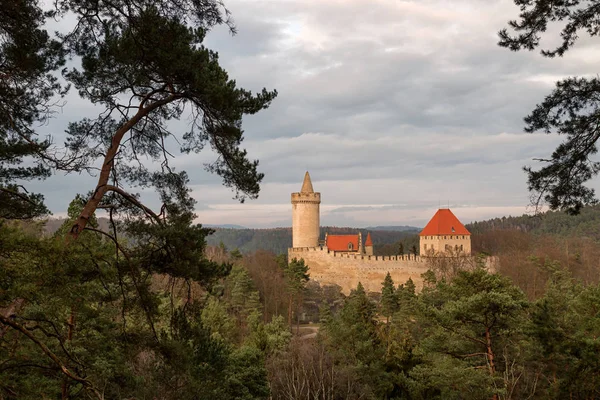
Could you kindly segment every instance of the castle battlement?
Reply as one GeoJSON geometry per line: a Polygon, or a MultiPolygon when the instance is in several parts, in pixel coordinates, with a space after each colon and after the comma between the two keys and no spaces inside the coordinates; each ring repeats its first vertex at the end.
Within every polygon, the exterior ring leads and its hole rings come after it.
{"type": "Polygon", "coordinates": [[[408,261],[425,262],[427,258],[412,254],[396,255],[391,255],[387,256],[381,255],[370,255],[353,253],[334,251],[328,249],[324,246],[320,246],[316,247],[306,247],[288,248],[288,255],[292,258],[302,258],[303,254],[314,252],[322,252],[327,254],[331,257],[336,257],[357,260],[386,262],[395,261],[408,261]]]}
{"type": "Polygon", "coordinates": [[[304,193],[298,192],[296,193],[292,193],[291,196],[291,200],[292,204],[297,203],[320,203],[321,201],[321,194],[319,193],[304,193]]]}
{"type": "MultiPolygon", "coordinates": [[[[384,256],[373,255],[373,244],[369,234],[363,246],[362,235],[326,235],[324,241],[320,241],[320,210],[321,194],[314,191],[309,173],[306,172],[301,191],[291,194],[292,216],[293,247],[288,249],[288,258],[304,259],[309,269],[310,278],[324,285],[340,285],[344,293],[348,293],[357,286],[360,281],[367,291],[379,291],[387,273],[389,273],[396,284],[402,284],[411,278],[420,290],[422,286],[422,274],[428,270],[430,257],[411,254],[384,256]],[[319,243],[325,243],[324,247],[319,243]]],[[[420,253],[426,254],[437,252],[446,256],[453,253],[449,250],[461,253],[460,258],[470,258],[470,234],[448,208],[438,212],[422,232],[420,238],[420,253]]]]}
{"type": "Polygon", "coordinates": [[[419,287],[422,280],[421,276],[428,268],[425,257],[416,256],[412,254],[385,256],[379,256],[335,251],[329,250],[325,247],[300,247],[288,249],[288,258],[294,258],[303,259],[309,268],[310,277],[322,285],[339,285],[343,292],[347,294],[361,282],[367,291],[379,291],[386,274],[389,272],[396,284],[404,283],[411,278],[419,287]]]}

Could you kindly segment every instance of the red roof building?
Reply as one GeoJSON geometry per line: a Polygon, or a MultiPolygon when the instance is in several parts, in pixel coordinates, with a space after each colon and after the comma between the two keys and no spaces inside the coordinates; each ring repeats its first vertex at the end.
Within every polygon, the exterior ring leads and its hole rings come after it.
{"type": "Polygon", "coordinates": [[[470,235],[470,232],[465,227],[451,211],[450,209],[439,209],[422,231],[421,230],[420,236],[452,235],[470,235]]]}
{"type": "Polygon", "coordinates": [[[456,256],[471,255],[471,234],[452,212],[450,209],[439,209],[425,227],[420,233],[420,252],[421,256],[436,256],[442,254],[456,256]]]}
{"type": "Polygon", "coordinates": [[[355,252],[359,251],[359,235],[326,235],[326,246],[328,250],[335,251],[355,252]]]}

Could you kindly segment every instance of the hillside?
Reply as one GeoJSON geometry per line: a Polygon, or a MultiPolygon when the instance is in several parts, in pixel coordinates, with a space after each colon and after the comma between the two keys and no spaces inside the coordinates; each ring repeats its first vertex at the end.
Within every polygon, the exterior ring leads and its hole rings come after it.
{"type": "Polygon", "coordinates": [[[466,225],[467,229],[474,235],[500,230],[517,230],[523,232],[535,234],[545,234],[563,236],[575,236],[583,238],[600,239],[600,206],[592,206],[583,208],[580,214],[576,216],[572,216],[560,211],[547,212],[536,215],[524,215],[515,217],[509,216],[471,223],[466,225]]]}
{"type": "MultiPolygon", "coordinates": [[[[238,249],[243,253],[253,252],[260,249],[270,251],[276,254],[284,254],[292,244],[292,228],[256,229],[231,229],[215,228],[215,233],[208,237],[208,245],[218,246],[221,242],[229,249],[238,249]]],[[[379,246],[395,244],[404,239],[415,235],[416,230],[392,230],[388,231],[382,230],[374,230],[345,227],[321,227],[321,237],[323,237],[326,231],[331,234],[353,234],[360,231],[365,238],[368,231],[370,232],[376,249],[379,246]]]]}
{"type": "Polygon", "coordinates": [[[408,232],[410,231],[414,233],[418,233],[422,228],[411,226],[404,225],[402,226],[376,226],[368,227],[364,228],[367,230],[374,231],[376,230],[381,231],[404,231],[408,232]]]}
{"type": "MultiPolygon", "coordinates": [[[[474,246],[474,251],[490,251],[490,246],[479,243],[488,233],[498,231],[517,231],[534,235],[589,238],[595,241],[600,239],[600,206],[585,207],[579,216],[571,216],[561,212],[548,212],[536,215],[510,216],[475,222],[466,225],[467,229],[473,234],[474,246]]],[[[207,238],[208,244],[216,247],[222,243],[229,249],[238,249],[244,253],[250,253],[260,249],[270,251],[276,254],[285,254],[292,243],[292,228],[253,229],[245,228],[236,225],[230,227],[214,226],[215,233],[207,238]]],[[[334,234],[352,234],[360,231],[365,237],[367,232],[371,232],[376,254],[388,255],[397,254],[399,245],[401,242],[405,252],[410,252],[411,247],[418,244],[418,236],[419,228],[408,226],[376,226],[367,228],[335,227],[321,227],[321,238],[327,232],[334,234]]],[[[46,232],[53,232],[57,230],[65,219],[51,219],[46,223],[46,232]]],[[[107,229],[108,223],[107,218],[98,218],[101,229],[107,229]]]]}

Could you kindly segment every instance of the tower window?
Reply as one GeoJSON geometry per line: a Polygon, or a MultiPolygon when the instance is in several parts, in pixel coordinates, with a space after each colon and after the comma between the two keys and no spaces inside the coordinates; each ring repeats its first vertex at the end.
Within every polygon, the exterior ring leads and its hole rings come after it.
{"type": "Polygon", "coordinates": [[[455,231],[455,229],[452,225],[451,231],[454,233],[455,231]]]}
{"type": "Polygon", "coordinates": [[[353,250],[353,245],[350,241],[348,244],[348,250],[351,251],[353,250]]]}

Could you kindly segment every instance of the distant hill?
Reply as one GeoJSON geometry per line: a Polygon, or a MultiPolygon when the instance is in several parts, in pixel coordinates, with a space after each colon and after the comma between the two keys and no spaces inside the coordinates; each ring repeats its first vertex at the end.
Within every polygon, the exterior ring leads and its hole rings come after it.
{"type": "Polygon", "coordinates": [[[201,224],[205,227],[212,228],[232,229],[248,229],[248,228],[243,226],[232,224],[212,225],[214,224],[201,224]]]}
{"type": "MultiPolygon", "coordinates": [[[[58,230],[67,220],[67,218],[51,218],[47,220],[47,221],[44,227],[45,233],[52,234],[58,230]]],[[[104,217],[99,217],[101,218],[97,218],[99,229],[108,232],[109,230],[109,219],[104,217]]]]}
{"type": "Polygon", "coordinates": [[[419,232],[423,229],[418,227],[410,226],[373,226],[375,227],[370,227],[364,228],[371,231],[401,231],[403,232],[408,231],[419,232]]]}
{"type": "MultiPolygon", "coordinates": [[[[471,223],[465,226],[474,236],[481,235],[494,231],[509,231],[514,230],[537,235],[551,235],[565,237],[579,237],[600,240],[600,205],[583,208],[579,216],[570,216],[563,212],[548,212],[536,215],[509,216],[471,223]]],[[[286,253],[288,248],[292,246],[292,228],[249,229],[239,225],[205,225],[214,228],[215,233],[207,238],[207,244],[217,246],[222,242],[229,250],[238,249],[245,254],[260,249],[271,251],[277,254],[286,253]]],[[[420,228],[409,226],[376,226],[365,228],[337,227],[321,227],[321,238],[326,231],[333,234],[353,234],[360,231],[366,237],[367,232],[371,232],[376,254],[396,254],[399,244],[402,243],[406,253],[414,245],[418,245],[418,235],[420,228]]],[[[50,219],[47,223],[45,229],[47,233],[53,233],[64,223],[65,219],[50,219]]],[[[108,231],[108,218],[98,218],[100,228],[108,231]]]]}
{"type": "MultiPolygon", "coordinates": [[[[253,252],[259,249],[270,251],[276,254],[281,254],[286,253],[288,248],[292,246],[292,228],[252,229],[227,229],[215,228],[215,233],[207,238],[208,244],[216,246],[222,243],[229,249],[238,249],[244,253],[253,252]]],[[[367,232],[371,232],[372,238],[375,248],[382,245],[387,245],[396,243],[410,236],[414,236],[415,231],[385,230],[378,230],[367,228],[335,227],[321,227],[321,237],[324,237],[325,232],[332,234],[354,234],[360,231],[365,239],[367,232]]]]}
{"type": "Polygon", "coordinates": [[[552,211],[534,215],[511,216],[507,217],[496,218],[484,221],[474,222],[466,225],[467,229],[474,235],[499,230],[516,230],[528,233],[537,234],[546,234],[562,236],[570,236],[585,237],[600,240],[600,205],[586,207],[582,209],[580,214],[576,216],[572,216],[560,211],[552,211]]]}

